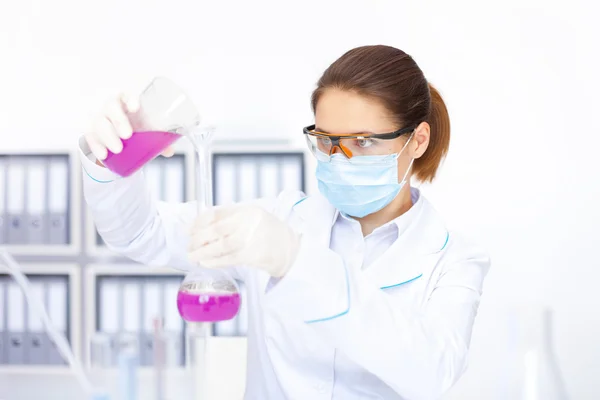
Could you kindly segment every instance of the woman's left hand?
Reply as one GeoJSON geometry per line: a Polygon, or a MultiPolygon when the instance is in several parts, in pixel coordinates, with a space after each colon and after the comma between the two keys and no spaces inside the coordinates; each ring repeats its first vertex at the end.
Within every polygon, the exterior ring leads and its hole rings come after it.
{"type": "Polygon", "coordinates": [[[261,269],[274,277],[281,277],[285,275],[295,260],[299,247],[300,237],[289,226],[261,207],[256,205],[234,205],[209,209],[197,219],[192,229],[188,253],[189,260],[203,267],[213,268],[237,266],[249,266],[261,269]]]}

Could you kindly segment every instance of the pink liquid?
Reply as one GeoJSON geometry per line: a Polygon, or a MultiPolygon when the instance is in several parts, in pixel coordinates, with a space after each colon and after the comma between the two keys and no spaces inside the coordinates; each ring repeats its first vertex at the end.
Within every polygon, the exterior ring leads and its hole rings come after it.
{"type": "Polygon", "coordinates": [[[103,162],[107,168],[123,177],[127,177],[138,170],[149,161],[153,159],[158,155],[167,147],[183,136],[182,135],[163,131],[143,131],[141,132],[134,132],[130,138],[123,141],[123,149],[120,153],[116,154],[109,151],[107,157],[103,162]]]}
{"type": "Polygon", "coordinates": [[[190,322],[215,322],[229,320],[236,316],[240,307],[241,299],[239,293],[223,294],[195,294],[179,291],[177,297],[177,304],[179,313],[184,320],[190,322]]]}

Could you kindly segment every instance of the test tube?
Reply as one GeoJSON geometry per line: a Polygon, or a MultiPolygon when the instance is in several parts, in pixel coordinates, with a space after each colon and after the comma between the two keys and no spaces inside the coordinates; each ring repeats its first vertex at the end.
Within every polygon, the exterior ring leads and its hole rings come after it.
{"type": "Polygon", "coordinates": [[[108,399],[107,394],[111,385],[111,380],[109,376],[109,370],[114,364],[114,345],[112,335],[102,332],[95,332],[90,339],[90,366],[89,377],[97,388],[95,395],[94,400],[108,399]]]}
{"type": "Polygon", "coordinates": [[[172,367],[179,367],[182,363],[183,345],[180,333],[171,331],[164,331],[161,318],[155,318],[153,322],[154,328],[153,338],[154,346],[154,352],[153,356],[154,382],[155,386],[154,390],[157,400],[165,400],[165,369],[172,367]]]}
{"type": "Polygon", "coordinates": [[[130,333],[122,333],[117,336],[117,355],[119,392],[122,400],[137,400],[138,396],[138,381],[137,370],[139,366],[139,339],[137,335],[130,333]]]}
{"type": "Polygon", "coordinates": [[[95,332],[90,339],[90,363],[93,368],[108,368],[112,366],[114,361],[113,344],[112,339],[110,335],[102,332],[95,332]]]}
{"type": "Polygon", "coordinates": [[[164,364],[166,368],[173,367],[177,367],[182,365],[183,344],[182,341],[181,334],[177,332],[168,331],[164,331],[161,336],[161,340],[164,345],[164,364]]]}

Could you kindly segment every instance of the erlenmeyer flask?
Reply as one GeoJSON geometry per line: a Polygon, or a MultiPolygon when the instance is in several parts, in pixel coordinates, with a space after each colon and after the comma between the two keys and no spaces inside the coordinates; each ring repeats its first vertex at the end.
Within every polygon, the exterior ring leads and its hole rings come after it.
{"type": "Polygon", "coordinates": [[[132,136],[123,141],[123,150],[117,154],[109,152],[103,163],[107,168],[123,177],[131,175],[184,135],[188,135],[200,122],[199,114],[195,106],[183,90],[167,78],[156,77],[139,96],[140,109],[132,114],[128,114],[128,118],[133,130],[132,136]]]}
{"type": "MultiPolygon", "coordinates": [[[[213,269],[205,269],[201,267],[188,274],[180,286],[177,298],[178,309],[181,316],[186,322],[215,322],[228,320],[234,317],[240,309],[241,299],[236,281],[225,270],[213,269]]],[[[212,180],[210,155],[211,155],[210,145],[212,138],[212,128],[202,130],[198,129],[187,136],[194,145],[196,156],[196,195],[199,215],[206,211],[212,204],[212,180]]]]}
{"type": "Polygon", "coordinates": [[[552,311],[546,307],[524,306],[513,312],[511,316],[511,325],[515,340],[513,368],[510,374],[511,382],[508,395],[510,399],[521,400],[567,400],[568,396],[553,347],[552,339],[552,311]]]}

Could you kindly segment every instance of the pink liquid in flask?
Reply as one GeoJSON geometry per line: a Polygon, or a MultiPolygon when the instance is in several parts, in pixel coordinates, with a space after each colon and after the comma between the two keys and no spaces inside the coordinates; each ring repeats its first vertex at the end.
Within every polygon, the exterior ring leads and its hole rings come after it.
{"type": "Polygon", "coordinates": [[[174,133],[162,131],[143,131],[141,132],[134,132],[130,138],[123,141],[123,149],[120,153],[116,154],[109,151],[107,157],[103,162],[107,168],[123,177],[127,177],[141,168],[141,167],[161,153],[164,149],[182,137],[182,135],[174,133]]]}
{"type": "Polygon", "coordinates": [[[180,290],[177,296],[177,304],[179,313],[184,320],[190,322],[217,322],[231,319],[236,316],[240,308],[241,300],[239,293],[205,293],[201,294],[185,292],[180,290]]]}

